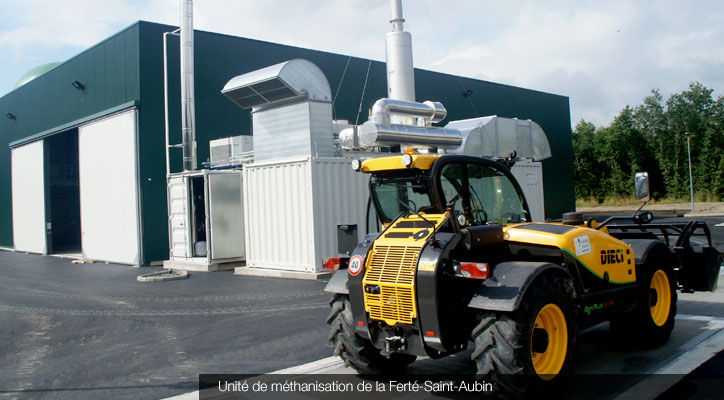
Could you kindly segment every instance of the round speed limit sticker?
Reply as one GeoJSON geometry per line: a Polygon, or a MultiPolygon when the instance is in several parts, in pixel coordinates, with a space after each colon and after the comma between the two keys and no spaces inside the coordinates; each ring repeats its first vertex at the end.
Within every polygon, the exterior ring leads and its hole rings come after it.
{"type": "Polygon", "coordinates": [[[357,255],[354,255],[350,260],[348,264],[348,270],[350,275],[355,276],[359,274],[362,268],[362,260],[361,256],[357,255]]]}

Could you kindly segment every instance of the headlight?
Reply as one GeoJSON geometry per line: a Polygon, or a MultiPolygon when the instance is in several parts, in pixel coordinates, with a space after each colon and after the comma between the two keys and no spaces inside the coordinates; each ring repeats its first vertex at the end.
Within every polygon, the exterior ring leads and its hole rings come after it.
{"type": "Polygon", "coordinates": [[[401,161],[402,165],[409,168],[412,164],[412,157],[408,154],[406,154],[401,156],[401,161]]]}
{"type": "Polygon", "coordinates": [[[361,163],[360,160],[356,159],[353,159],[351,163],[353,170],[358,171],[359,171],[361,167],[361,163]]]}

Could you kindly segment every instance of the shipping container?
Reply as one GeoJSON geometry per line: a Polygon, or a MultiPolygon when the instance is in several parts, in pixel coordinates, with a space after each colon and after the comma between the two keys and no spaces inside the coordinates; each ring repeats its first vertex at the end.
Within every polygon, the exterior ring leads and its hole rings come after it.
{"type": "Polygon", "coordinates": [[[315,158],[301,158],[249,164],[243,170],[247,267],[313,273],[321,272],[321,258],[339,254],[337,231],[354,232],[357,241],[361,240],[365,232],[368,176],[354,171],[351,167],[351,160],[342,158],[315,158]]]}

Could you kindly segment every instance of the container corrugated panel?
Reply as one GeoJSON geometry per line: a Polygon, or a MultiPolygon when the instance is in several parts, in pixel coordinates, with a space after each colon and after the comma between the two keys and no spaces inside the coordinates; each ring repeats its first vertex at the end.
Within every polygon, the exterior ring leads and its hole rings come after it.
{"type": "Polygon", "coordinates": [[[337,255],[337,225],[357,225],[358,240],[364,235],[367,195],[367,176],[352,170],[349,159],[333,158],[323,158],[269,163],[258,163],[247,165],[244,170],[244,189],[247,265],[251,267],[316,273],[321,270],[321,258],[337,255]]]}
{"type": "Polygon", "coordinates": [[[245,238],[247,253],[247,266],[252,267],[295,271],[312,272],[314,267],[314,231],[311,163],[309,159],[300,160],[292,161],[248,165],[243,169],[245,238]]]}
{"type": "Polygon", "coordinates": [[[532,162],[530,163],[518,163],[514,165],[511,171],[521,187],[528,202],[533,221],[545,221],[545,211],[542,164],[539,162],[532,162]]]}
{"type": "Polygon", "coordinates": [[[188,220],[187,204],[188,190],[184,176],[174,176],[169,179],[168,189],[169,215],[170,245],[171,249],[170,252],[172,257],[182,258],[186,258],[190,256],[190,249],[187,244],[189,243],[188,237],[187,218],[188,220]]]}
{"type": "Polygon", "coordinates": [[[357,225],[358,241],[365,236],[366,211],[368,196],[368,174],[357,172],[351,168],[351,160],[342,158],[318,158],[313,161],[312,177],[314,194],[315,253],[316,253],[314,266],[316,271],[321,271],[321,258],[338,255],[337,234],[337,225],[357,225]]]}

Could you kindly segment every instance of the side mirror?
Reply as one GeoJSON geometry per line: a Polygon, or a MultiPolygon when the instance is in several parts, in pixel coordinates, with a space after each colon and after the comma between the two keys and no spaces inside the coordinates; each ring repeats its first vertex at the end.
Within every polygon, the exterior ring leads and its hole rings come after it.
{"type": "Polygon", "coordinates": [[[648,172],[638,172],[635,174],[634,181],[635,197],[637,201],[642,201],[646,202],[650,200],[650,196],[648,176],[648,172]]]}
{"type": "Polygon", "coordinates": [[[653,215],[650,211],[646,211],[644,212],[636,213],[633,217],[633,222],[640,225],[642,224],[646,224],[650,223],[653,219],[653,215]]]}

